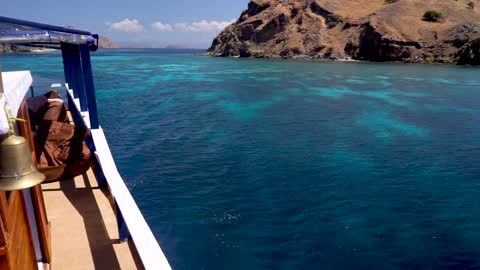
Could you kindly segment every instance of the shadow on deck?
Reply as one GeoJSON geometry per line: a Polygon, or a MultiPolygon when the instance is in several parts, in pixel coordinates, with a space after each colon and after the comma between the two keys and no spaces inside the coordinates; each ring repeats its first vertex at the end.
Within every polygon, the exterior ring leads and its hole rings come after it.
{"type": "Polygon", "coordinates": [[[119,241],[115,212],[108,190],[101,190],[91,169],[82,176],[75,177],[75,179],[43,184],[42,188],[46,206],[47,215],[51,225],[52,253],[52,269],[143,269],[134,246],[130,241],[123,243],[119,241]]]}

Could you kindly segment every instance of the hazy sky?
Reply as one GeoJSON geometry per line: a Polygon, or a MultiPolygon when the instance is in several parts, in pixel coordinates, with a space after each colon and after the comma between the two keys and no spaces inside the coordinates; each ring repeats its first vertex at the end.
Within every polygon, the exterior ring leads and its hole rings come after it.
{"type": "Polygon", "coordinates": [[[69,26],[105,35],[115,42],[122,44],[152,46],[180,45],[195,48],[207,48],[216,34],[224,27],[238,18],[240,14],[247,6],[249,0],[160,0],[156,1],[150,0],[131,0],[127,1],[103,0],[17,0],[13,1],[2,1],[1,15],[4,16],[37,21],[46,23],[69,26]]]}

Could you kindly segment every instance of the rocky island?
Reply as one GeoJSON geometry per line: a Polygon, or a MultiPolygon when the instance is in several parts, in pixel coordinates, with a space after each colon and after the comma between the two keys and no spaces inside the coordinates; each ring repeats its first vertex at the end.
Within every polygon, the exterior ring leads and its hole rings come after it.
{"type": "Polygon", "coordinates": [[[480,64],[480,1],[475,0],[300,0],[252,0],[236,22],[224,29],[213,41],[206,53],[213,56],[236,57],[277,58],[297,58],[341,60],[392,61],[420,63],[480,64]]]}
{"type": "Polygon", "coordinates": [[[99,48],[119,48],[121,47],[117,44],[113,42],[109,39],[103,36],[99,36],[99,38],[98,42],[99,48]]]}
{"type": "Polygon", "coordinates": [[[12,45],[8,44],[1,44],[0,42],[0,53],[9,53],[14,51],[14,47],[12,45]]]}

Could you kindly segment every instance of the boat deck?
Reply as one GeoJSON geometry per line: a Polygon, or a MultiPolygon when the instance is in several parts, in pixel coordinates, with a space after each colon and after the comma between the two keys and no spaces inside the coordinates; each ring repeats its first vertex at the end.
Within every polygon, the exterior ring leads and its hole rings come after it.
{"type": "Polygon", "coordinates": [[[108,190],[100,189],[91,168],[86,174],[78,176],[71,180],[42,184],[42,188],[46,206],[47,215],[51,225],[52,264],[49,269],[69,269],[73,270],[100,269],[143,269],[142,263],[138,258],[135,247],[131,241],[120,243],[119,238],[115,213],[108,190]]]}

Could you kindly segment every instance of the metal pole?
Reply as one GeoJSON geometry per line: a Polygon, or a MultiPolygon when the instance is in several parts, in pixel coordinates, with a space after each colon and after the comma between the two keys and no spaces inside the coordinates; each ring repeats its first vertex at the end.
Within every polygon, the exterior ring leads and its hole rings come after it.
{"type": "Polygon", "coordinates": [[[73,66],[73,76],[76,83],[75,83],[78,95],[80,102],[81,111],[84,112],[88,110],[88,101],[89,103],[88,97],[86,91],[84,76],[83,72],[81,59],[79,45],[71,45],[70,52],[71,58],[73,66]]]}
{"type": "MultiPolygon", "coordinates": [[[[64,74],[65,82],[70,86],[67,88],[72,89],[73,86],[71,80],[70,64],[69,57],[67,53],[68,48],[66,43],[61,43],[62,61],[63,59],[64,74]]],[[[76,95],[75,91],[74,94],[75,95],[76,95]]]]}
{"type": "Polygon", "coordinates": [[[89,114],[90,120],[91,129],[98,129],[99,125],[97,109],[94,86],[92,69],[90,55],[89,47],[86,45],[80,45],[80,53],[82,68],[83,72],[84,84],[86,95],[89,114]]]}

